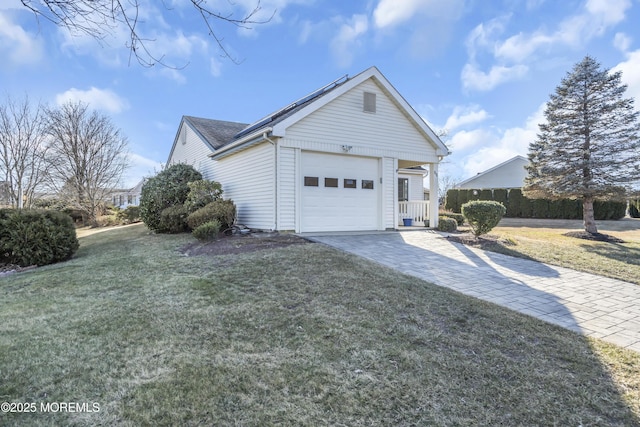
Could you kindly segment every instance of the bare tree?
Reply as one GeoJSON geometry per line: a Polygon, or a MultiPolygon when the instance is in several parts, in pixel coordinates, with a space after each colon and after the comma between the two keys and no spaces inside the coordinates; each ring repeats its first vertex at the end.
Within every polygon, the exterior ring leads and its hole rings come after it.
{"type": "MultiPolygon", "coordinates": [[[[149,68],[157,63],[167,67],[163,55],[158,56],[151,51],[149,45],[155,40],[145,37],[142,27],[144,22],[141,18],[141,11],[144,7],[139,0],[21,0],[22,4],[34,13],[37,17],[41,17],[68,31],[73,35],[82,34],[89,35],[101,42],[118,26],[124,26],[129,33],[129,40],[126,46],[130,51],[130,58],[135,57],[139,64],[149,68]]],[[[226,23],[236,27],[249,28],[253,25],[267,23],[275,14],[275,10],[269,19],[263,20],[254,19],[261,9],[260,0],[257,0],[256,6],[249,12],[238,17],[233,12],[227,13],[215,10],[208,6],[206,0],[189,0],[194,9],[195,14],[201,18],[211,37],[215,40],[223,56],[237,63],[238,61],[223,44],[223,40],[215,26],[219,23],[226,23]]],[[[167,10],[171,10],[163,0],[163,5],[167,10]]],[[[232,7],[236,4],[229,0],[232,7]]]]}
{"type": "Polygon", "coordinates": [[[50,162],[49,170],[52,186],[57,190],[59,195],[66,198],[69,204],[83,213],[84,223],[94,224],[100,207],[108,198],[110,194],[117,186],[128,165],[127,150],[127,140],[111,122],[109,118],[94,111],[89,111],[88,105],[81,102],[69,102],[55,109],[47,109],[47,133],[51,137],[50,162]]]}
{"type": "Polygon", "coordinates": [[[4,186],[9,199],[9,203],[12,207],[31,207],[36,190],[43,182],[45,178],[45,166],[47,147],[45,138],[44,127],[43,107],[39,104],[34,108],[27,97],[20,101],[7,97],[6,105],[0,105],[0,172],[5,182],[4,186]],[[23,202],[26,198],[26,204],[23,206],[23,202]]]}

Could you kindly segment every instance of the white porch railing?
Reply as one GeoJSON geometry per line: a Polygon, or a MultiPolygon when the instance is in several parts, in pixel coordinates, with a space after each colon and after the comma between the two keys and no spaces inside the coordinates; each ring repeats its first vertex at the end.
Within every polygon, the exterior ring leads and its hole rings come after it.
{"type": "Polygon", "coordinates": [[[413,224],[422,226],[424,221],[429,219],[429,201],[421,200],[411,200],[407,201],[399,201],[399,222],[402,226],[404,218],[409,218],[413,219],[413,224]]]}

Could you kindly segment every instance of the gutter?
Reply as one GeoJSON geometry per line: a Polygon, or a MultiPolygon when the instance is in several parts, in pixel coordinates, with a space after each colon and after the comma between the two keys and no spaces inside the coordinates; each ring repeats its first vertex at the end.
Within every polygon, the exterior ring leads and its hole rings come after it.
{"type": "MultiPolygon", "coordinates": [[[[253,133],[249,134],[242,138],[230,144],[224,146],[212,153],[207,156],[215,160],[225,154],[228,155],[238,151],[246,146],[256,143],[265,139],[264,135],[272,131],[272,127],[268,127],[268,128],[257,131],[253,133]]],[[[273,143],[272,141],[269,142],[273,143]]]]}

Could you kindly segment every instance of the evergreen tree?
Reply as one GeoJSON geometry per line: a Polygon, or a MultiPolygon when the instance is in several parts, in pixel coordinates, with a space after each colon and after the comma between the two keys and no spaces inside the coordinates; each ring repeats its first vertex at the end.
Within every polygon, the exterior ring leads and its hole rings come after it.
{"type": "Polygon", "coordinates": [[[598,200],[622,199],[633,186],[638,184],[638,171],[640,167],[640,124],[638,120],[639,113],[634,110],[632,98],[623,98],[627,87],[621,83],[621,72],[611,73],[590,56],[586,56],[583,60],[574,66],[551,96],[545,111],[546,123],[538,125],[540,130],[536,140],[529,146],[529,156],[528,176],[525,180],[524,193],[528,198],[569,198],[582,200],[585,232],[598,233],[594,217],[593,201],[598,200]]]}

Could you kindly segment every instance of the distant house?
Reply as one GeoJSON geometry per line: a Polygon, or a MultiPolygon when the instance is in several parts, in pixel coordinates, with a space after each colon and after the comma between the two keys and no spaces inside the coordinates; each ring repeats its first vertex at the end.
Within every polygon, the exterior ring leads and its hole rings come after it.
{"type": "Polygon", "coordinates": [[[129,206],[138,206],[140,202],[141,189],[146,179],[142,179],[137,185],[130,189],[117,190],[112,193],[112,197],[111,201],[115,207],[118,207],[124,209],[129,206]]]}
{"type": "Polygon", "coordinates": [[[478,174],[457,184],[455,188],[464,189],[475,189],[520,188],[524,185],[524,180],[527,175],[525,167],[530,162],[524,157],[518,155],[485,171],[478,174]]]}
{"type": "Polygon", "coordinates": [[[251,228],[303,232],[395,229],[408,212],[417,220],[431,218],[431,226],[437,226],[438,205],[423,201],[423,178],[427,170],[416,168],[427,164],[431,189],[437,194],[437,169],[439,163],[449,152],[443,143],[376,67],[372,67],[353,77],[343,77],[251,124],[215,120],[186,116],[182,118],[166,165],[181,163],[191,164],[207,178],[222,183],[225,197],[233,199],[237,206],[239,222],[251,228]]]}

